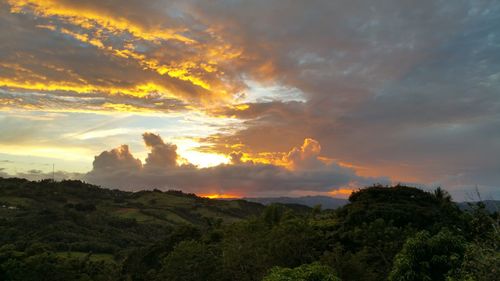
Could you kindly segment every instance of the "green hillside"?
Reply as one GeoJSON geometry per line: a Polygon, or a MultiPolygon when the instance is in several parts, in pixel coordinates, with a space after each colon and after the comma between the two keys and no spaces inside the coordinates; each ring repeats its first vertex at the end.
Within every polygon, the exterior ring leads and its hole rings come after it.
{"type": "Polygon", "coordinates": [[[495,280],[500,263],[500,239],[497,213],[491,214],[480,204],[462,212],[443,190],[439,189],[432,193],[405,186],[374,186],[359,190],[351,195],[348,204],[336,210],[324,210],[296,205],[273,204],[266,206],[241,200],[228,201],[207,199],[176,191],[143,191],[135,193],[104,189],[77,181],[50,181],[32,182],[20,179],[0,179],[0,280],[98,280],[242,281],[266,280],[313,281],[330,280],[359,281],[395,280],[408,281],[428,280],[445,281],[495,280]]]}
{"type": "Polygon", "coordinates": [[[93,260],[108,257],[119,258],[125,256],[131,248],[143,246],[159,240],[180,225],[190,225],[202,228],[207,228],[214,224],[231,223],[250,216],[258,215],[263,209],[262,205],[241,200],[228,201],[207,199],[176,191],[143,191],[134,193],[115,190],[104,189],[78,181],[70,181],[54,182],[49,180],[36,182],[13,178],[15,179],[0,179],[0,245],[15,244],[22,240],[24,244],[43,245],[48,249],[62,255],[77,257],[83,253],[92,253],[93,260]]]}

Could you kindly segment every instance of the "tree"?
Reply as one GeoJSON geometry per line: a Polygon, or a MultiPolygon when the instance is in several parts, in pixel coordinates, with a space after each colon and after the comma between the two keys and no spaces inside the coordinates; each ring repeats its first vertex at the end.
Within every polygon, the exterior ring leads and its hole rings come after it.
{"type": "Polygon", "coordinates": [[[180,242],[174,249],[163,261],[163,265],[157,279],[159,280],[180,281],[199,281],[197,280],[214,281],[223,280],[221,274],[222,265],[220,252],[216,247],[193,240],[180,242]]]}
{"type": "Polygon", "coordinates": [[[440,187],[439,187],[434,191],[434,195],[438,201],[446,203],[450,203],[452,201],[452,197],[451,196],[448,192],[440,187]]]}
{"type": "Polygon", "coordinates": [[[264,277],[263,281],[341,281],[335,274],[332,268],[318,263],[313,263],[311,264],[305,264],[298,267],[292,269],[288,268],[276,267],[272,269],[268,275],[264,277]]]}
{"type": "Polygon", "coordinates": [[[469,235],[475,240],[468,244],[461,267],[458,272],[451,276],[448,281],[484,281],[497,280],[500,273],[500,226],[498,220],[488,214],[483,203],[479,201],[476,206],[472,206],[472,211],[467,213],[470,217],[469,223],[470,227],[469,235]]]}
{"type": "Polygon", "coordinates": [[[486,242],[477,242],[475,243],[470,243],[467,248],[462,264],[458,272],[452,275],[447,281],[486,281],[497,280],[500,273],[500,249],[499,247],[486,242]]]}
{"type": "Polygon", "coordinates": [[[389,275],[388,281],[436,281],[445,280],[446,276],[458,270],[462,262],[466,247],[463,237],[455,235],[445,228],[432,237],[427,231],[422,231],[407,240],[402,249],[395,258],[392,270],[389,275]]]}

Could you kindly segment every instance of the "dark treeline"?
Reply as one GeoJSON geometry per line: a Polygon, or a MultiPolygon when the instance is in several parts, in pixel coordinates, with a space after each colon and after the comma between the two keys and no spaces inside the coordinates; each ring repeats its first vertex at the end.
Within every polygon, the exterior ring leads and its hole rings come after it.
{"type": "Polygon", "coordinates": [[[77,181],[54,182],[50,181],[32,182],[20,179],[0,179],[0,280],[132,280],[143,281],[150,280],[285,281],[378,280],[487,281],[498,280],[500,264],[498,213],[488,213],[480,202],[462,212],[442,188],[432,193],[405,186],[372,186],[353,193],[347,205],[335,210],[322,210],[320,206],[311,209],[303,206],[275,204],[265,207],[259,204],[238,200],[233,201],[211,200],[179,192],[146,191],[134,193],[99,188],[77,181]]]}

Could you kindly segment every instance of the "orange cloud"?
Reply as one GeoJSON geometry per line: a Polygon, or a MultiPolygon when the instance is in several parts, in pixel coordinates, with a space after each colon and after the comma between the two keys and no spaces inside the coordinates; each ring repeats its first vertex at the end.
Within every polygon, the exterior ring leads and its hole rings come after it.
{"type": "Polygon", "coordinates": [[[327,193],[335,197],[339,197],[346,198],[350,196],[352,192],[356,191],[353,189],[344,188],[340,188],[340,189],[333,190],[327,193]]]}
{"type": "Polygon", "coordinates": [[[190,82],[207,90],[211,90],[211,85],[201,78],[191,74],[192,71],[200,68],[208,72],[212,72],[216,71],[215,66],[203,64],[201,67],[197,63],[193,62],[171,63],[171,65],[162,64],[158,60],[149,58],[145,55],[134,51],[130,49],[117,49],[109,45],[105,45],[101,39],[97,38],[100,34],[94,34],[94,38],[90,38],[88,34],[81,34],[64,28],[60,28],[61,33],[68,35],[79,41],[89,44],[106,51],[110,54],[119,57],[127,59],[132,59],[142,66],[155,71],[161,75],[167,75],[171,77],[190,82]]]}
{"type": "Polygon", "coordinates": [[[183,23],[174,24],[172,19],[158,12],[153,20],[145,21],[138,19],[132,7],[125,7],[117,11],[93,2],[79,2],[60,0],[8,0],[11,13],[29,15],[49,21],[33,26],[47,31],[61,34],[96,48],[93,52],[96,56],[105,55],[113,62],[121,60],[118,64],[126,69],[131,65],[145,76],[149,76],[155,83],[150,82],[130,87],[101,86],[104,84],[116,84],[118,78],[102,76],[97,84],[93,75],[88,80],[79,69],[70,69],[67,64],[57,70],[71,74],[71,79],[59,78],[57,82],[53,77],[45,77],[45,73],[38,67],[42,62],[24,67],[24,71],[31,75],[18,75],[14,77],[0,77],[0,87],[50,92],[55,91],[73,91],[79,93],[91,93],[99,91],[110,94],[121,93],[138,97],[145,97],[151,92],[165,94],[188,103],[194,103],[194,107],[200,107],[199,103],[212,107],[231,102],[234,94],[242,88],[242,84],[229,78],[219,65],[239,57],[243,51],[226,42],[211,28],[192,30],[183,23]],[[173,79],[165,79],[154,76],[168,76],[173,79]]]}
{"type": "Polygon", "coordinates": [[[151,82],[137,85],[128,88],[111,87],[92,85],[82,83],[68,82],[64,81],[58,82],[25,81],[17,81],[6,78],[0,78],[0,87],[6,87],[11,88],[32,90],[49,91],[68,91],[78,93],[107,93],[112,95],[117,94],[123,94],[136,97],[144,97],[153,93],[160,94],[166,97],[169,97],[169,91],[164,87],[151,82]]]}
{"type": "MultiPolygon", "coordinates": [[[[85,177],[88,181],[107,186],[119,187],[125,189],[161,188],[180,189],[187,192],[192,192],[213,198],[224,198],[261,195],[304,193],[323,193],[328,192],[337,187],[347,186],[355,183],[363,185],[374,181],[378,182],[381,180],[359,177],[354,170],[340,166],[335,163],[319,165],[298,165],[296,169],[292,170],[276,165],[241,161],[241,154],[232,154],[232,163],[203,168],[199,168],[188,163],[180,164],[174,160],[178,158],[176,146],[164,142],[159,135],[145,133],[143,137],[146,145],[150,151],[144,164],[133,156],[126,145],[102,153],[95,157],[93,168],[85,177]]],[[[305,154],[312,153],[310,157],[315,157],[319,151],[317,149],[319,144],[312,140],[306,140],[302,146],[292,151],[299,149],[305,154]]],[[[295,161],[309,161],[308,156],[295,161]]]]}
{"type": "Polygon", "coordinates": [[[211,199],[234,199],[241,198],[241,196],[232,194],[199,194],[200,197],[203,197],[211,199]]]}
{"type": "Polygon", "coordinates": [[[84,5],[78,5],[78,1],[69,3],[65,1],[49,0],[7,0],[11,6],[11,12],[16,13],[22,13],[28,11],[32,11],[35,15],[43,17],[57,17],[65,21],[78,26],[82,28],[87,29],[96,25],[106,29],[115,34],[127,32],[138,38],[146,40],[176,40],[188,44],[195,42],[194,40],[185,36],[180,33],[184,30],[178,30],[166,28],[147,28],[131,21],[124,17],[117,17],[112,15],[101,10],[93,9],[84,5]]]}

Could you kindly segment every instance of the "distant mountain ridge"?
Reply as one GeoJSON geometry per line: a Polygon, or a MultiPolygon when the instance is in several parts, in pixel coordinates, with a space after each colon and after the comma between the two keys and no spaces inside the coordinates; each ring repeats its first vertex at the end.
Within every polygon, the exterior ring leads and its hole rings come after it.
{"type": "MultiPolygon", "coordinates": [[[[345,205],[349,203],[349,199],[338,198],[326,196],[304,196],[300,197],[267,197],[245,198],[241,199],[249,201],[259,203],[264,205],[268,205],[273,203],[290,204],[295,204],[304,205],[309,207],[313,207],[317,205],[321,205],[323,209],[336,209],[345,205]]],[[[485,204],[485,208],[487,211],[492,213],[500,211],[500,200],[485,200],[481,202],[485,204]]],[[[461,210],[471,210],[473,205],[477,204],[479,202],[457,202],[457,204],[461,210]]]]}
{"type": "MultiPolygon", "coordinates": [[[[481,201],[484,205],[486,210],[491,213],[498,212],[500,212],[500,200],[483,200],[485,201],[481,201]]],[[[476,204],[480,202],[462,202],[458,203],[457,203],[460,209],[463,210],[471,210],[473,206],[478,205],[476,204]]]]}
{"type": "Polygon", "coordinates": [[[323,209],[335,209],[341,207],[345,205],[349,202],[347,199],[338,198],[326,196],[304,196],[300,197],[270,197],[248,198],[243,198],[243,200],[259,203],[264,205],[268,205],[273,203],[290,204],[297,204],[304,205],[309,207],[313,207],[317,205],[321,205],[323,209]]]}

